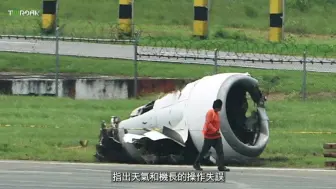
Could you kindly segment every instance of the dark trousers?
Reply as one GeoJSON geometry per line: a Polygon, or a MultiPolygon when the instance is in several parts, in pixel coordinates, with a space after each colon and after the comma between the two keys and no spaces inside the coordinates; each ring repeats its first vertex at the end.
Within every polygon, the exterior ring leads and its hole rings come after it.
{"type": "Polygon", "coordinates": [[[203,146],[201,150],[201,151],[195,161],[195,165],[199,165],[200,163],[201,158],[203,159],[204,157],[211,148],[212,147],[214,147],[215,150],[217,155],[217,159],[216,162],[218,167],[224,167],[224,154],[223,149],[222,138],[214,139],[206,139],[205,137],[203,146]]]}

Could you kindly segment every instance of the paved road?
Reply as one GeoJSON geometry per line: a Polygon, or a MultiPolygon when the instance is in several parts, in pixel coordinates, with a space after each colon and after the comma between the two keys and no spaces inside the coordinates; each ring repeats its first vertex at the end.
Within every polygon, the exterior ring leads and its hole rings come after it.
{"type": "MultiPolygon", "coordinates": [[[[231,172],[226,173],[226,182],[209,184],[205,183],[171,183],[167,182],[163,183],[140,183],[134,182],[124,183],[111,183],[111,171],[116,172],[120,172],[125,171],[129,172],[142,171],[181,171],[188,172],[192,171],[190,167],[184,166],[165,166],[133,165],[109,164],[83,164],[67,163],[45,162],[13,161],[0,161],[0,188],[13,189],[25,188],[26,189],[43,189],[47,188],[54,189],[75,189],[79,188],[84,189],[150,189],[182,188],[187,189],[222,189],[226,188],[231,189],[282,189],[286,188],[291,189],[334,189],[336,185],[336,170],[306,170],[288,169],[246,168],[231,167],[231,172]]],[[[216,170],[212,167],[206,167],[205,171],[216,170]]]]}
{"type": "MultiPolygon", "coordinates": [[[[115,58],[132,60],[134,57],[134,47],[130,45],[119,45],[103,44],[79,42],[73,42],[61,41],[59,51],[61,55],[66,55],[87,57],[115,58]]],[[[257,68],[270,69],[299,70],[304,69],[301,63],[271,63],[269,59],[277,60],[281,59],[286,60],[294,60],[298,61],[303,59],[300,57],[271,55],[257,54],[239,54],[224,52],[219,52],[219,58],[222,59],[252,59],[256,62],[238,60],[234,61],[231,60],[227,61],[219,60],[217,65],[226,66],[251,67],[257,68]],[[259,60],[265,60],[262,62],[259,60]]],[[[155,47],[138,47],[139,54],[151,54],[157,56],[142,56],[138,58],[140,60],[166,62],[177,63],[210,64],[214,64],[213,60],[205,60],[201,59],[195,60],[191,58],[187,59],[180,58],[178,59],[174,58],[160,57],[159,59],[158,55],[165,56],[208,57],[214,57],[214,53],[205,51],[191,51],[184,49],[165,48],[155,47]]],[[[53,41],[30,40],[20,39],[0,39],[0,51],[33,53],[50,54],[55,54],[55,42],[53,41]]],[[[315,63],[316,64],[307,63],[307,71],[324,72],[336,72],[336,64],[323,64],[315,63]]],[[[336,59],[325,59],[307,58],[308,61],[314,60],[315,61],[327,61],[336,63],[336,59]]]]}

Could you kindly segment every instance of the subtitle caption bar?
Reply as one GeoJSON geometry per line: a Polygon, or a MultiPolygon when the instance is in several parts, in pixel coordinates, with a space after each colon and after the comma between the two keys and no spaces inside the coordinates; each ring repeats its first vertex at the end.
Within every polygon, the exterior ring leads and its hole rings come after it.
{"type": "Polygon", "coordinates": [[[144,171],[138,172],[115,172],[111,171],[111,182],[167,182],[185,182],[198,183],[196,182],[205,183],[225,183],[226,181],[226,172],[209,172],[205,171],[195,172],[148,172],[144,171]]]}

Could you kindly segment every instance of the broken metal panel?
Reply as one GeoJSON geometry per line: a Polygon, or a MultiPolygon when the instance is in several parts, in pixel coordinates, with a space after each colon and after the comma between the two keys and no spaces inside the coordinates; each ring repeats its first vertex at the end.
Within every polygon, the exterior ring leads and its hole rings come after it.
{"type": "Polygon", "coordinates": [[[149,138],[150,139],[154,141],[165,139],[171,139],[165,135],[164,135],[161,133],[157,131],[151,131],[146,133],[145,132],[144,136],[149,138]]]}
{"type": "Polygon", "coordinates": [[[126,143],[133,143],[137,140],[141,139],[141,138],[145,137],[145,136],[133,134],[128,134],[130,133],[126,134],[125,134],[123,138],[123,141],[126,143]]]}

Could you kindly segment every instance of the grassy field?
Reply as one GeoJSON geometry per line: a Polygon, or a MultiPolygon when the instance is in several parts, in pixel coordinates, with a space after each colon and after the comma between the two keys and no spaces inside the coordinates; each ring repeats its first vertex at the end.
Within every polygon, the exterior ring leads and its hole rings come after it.
{"type": "MultiPolygon", "coordinates": [[[[66,56],[60,56],[60,72],[64,73],[81,74],[87,74],[121,76],[133,76],[133,61],[112,59],[81,58],[66,56]]],[[[248,72],[260,81],[262,88],[266,89],[270,86],[272,86],[271,92],[276,93],[284,93],[291,97],[296,97],[300,93],[302,82],[302,73],[299,71],[267,70],[249,68],[227,67],[221,67],[217,70],[222,73],[227,72],[248,72]],[[272,85],[271,80],[277,81],[272,85]]],[[[55,71],[55,56],[51,55],[30,54],[18,53],[8,53],[0,52],[0,71],[5,72],[17,72],[40,73],[50,73],[55,71]]],[[[162,77],[185,78],[199,78],[208,75],[213,74],[214,67],[207,65],[194,65],[147,62],[139,61],[138,70],[140,77],[162,77]]],[[[307,77],[307,90],[313,97],[323,96],[334,97],[336,92],[336,75],[333,73],[322,73],[308,72],[307,77]]]]}
{"type": "MultiPolygon", "coordinates": [[[[0,96],[1,105],[0,114],[0,159],[9,159],[42,160],[93,162],[93,155],[95,152],[94,146],[97,142],[99,131],[100,121],[104,119],[107,120],[112,115],[119,115],[123,119],[127,117],[132,109],[149,101],[151,99],[129,100],[82,100],[60,99],[49,97],[18,97],[0,96]],[[85,139],[89,141],[89,146],[85,148],[78,148],[79,141],[85,139]]],[[[270,126],[270,142],[267,148],[261,157],[263,159],[262,166],[293,167],[323,167],[324,160],[322,153],[322,144],[326,142],[332,142],[335,138],[335,134],[298,134],[290,132],[303,131],[313,131],[336,132],[334,125],[336,111],[334,107],[336,102],[335,100],[327,100],[311,101],[304,103],[294,100],[287,100],[283,101],[271,101],[268,105],[268,113],[271,121],[270,126]]]]}
{"type": "MultiPolygon", "coordinates": [[[[336,4],[334,0],[287,0],[286,11],[286,39],[284,43],[273,47],[267,43],[269,22],[269,6],[268,1],[259,0],[241,1],[224,0],[218,1],[213,1],[210,20],[210,40],[200,41],[192,38],[193,0],[185,0],[178,3],[171,1],[147,0],[135,1],[135,17],[134,21],[137,29],[142,31],[141,45],[152,45],[191,48],[218,48],[222,50],[240,52],[277,53],[291,55],[301,55],[305,46],[309,44],[309,54],[316,56],[324,56],[335,57],[336,25],[334,21],[336,4]],[[311,44],[325,45],[323,47],[310,46],[311,44]]],[[[66,24],[61,35],[79,37],[108,38],[116,38],[117,31],[118,1],[99,0],[94,2],[86,0],[70,0],[60,2],[60,24],[66,24]]],[[[0,7],[0,22],[1,26],[0,33],[5,34],[15,34],[36,35],[40,33],[39,25],[41,18],[37,17],[8,16],[8,9],[41,9],[41,1],[37,0],[26,1],[16,0],[4,0],[0,7]]]]}

